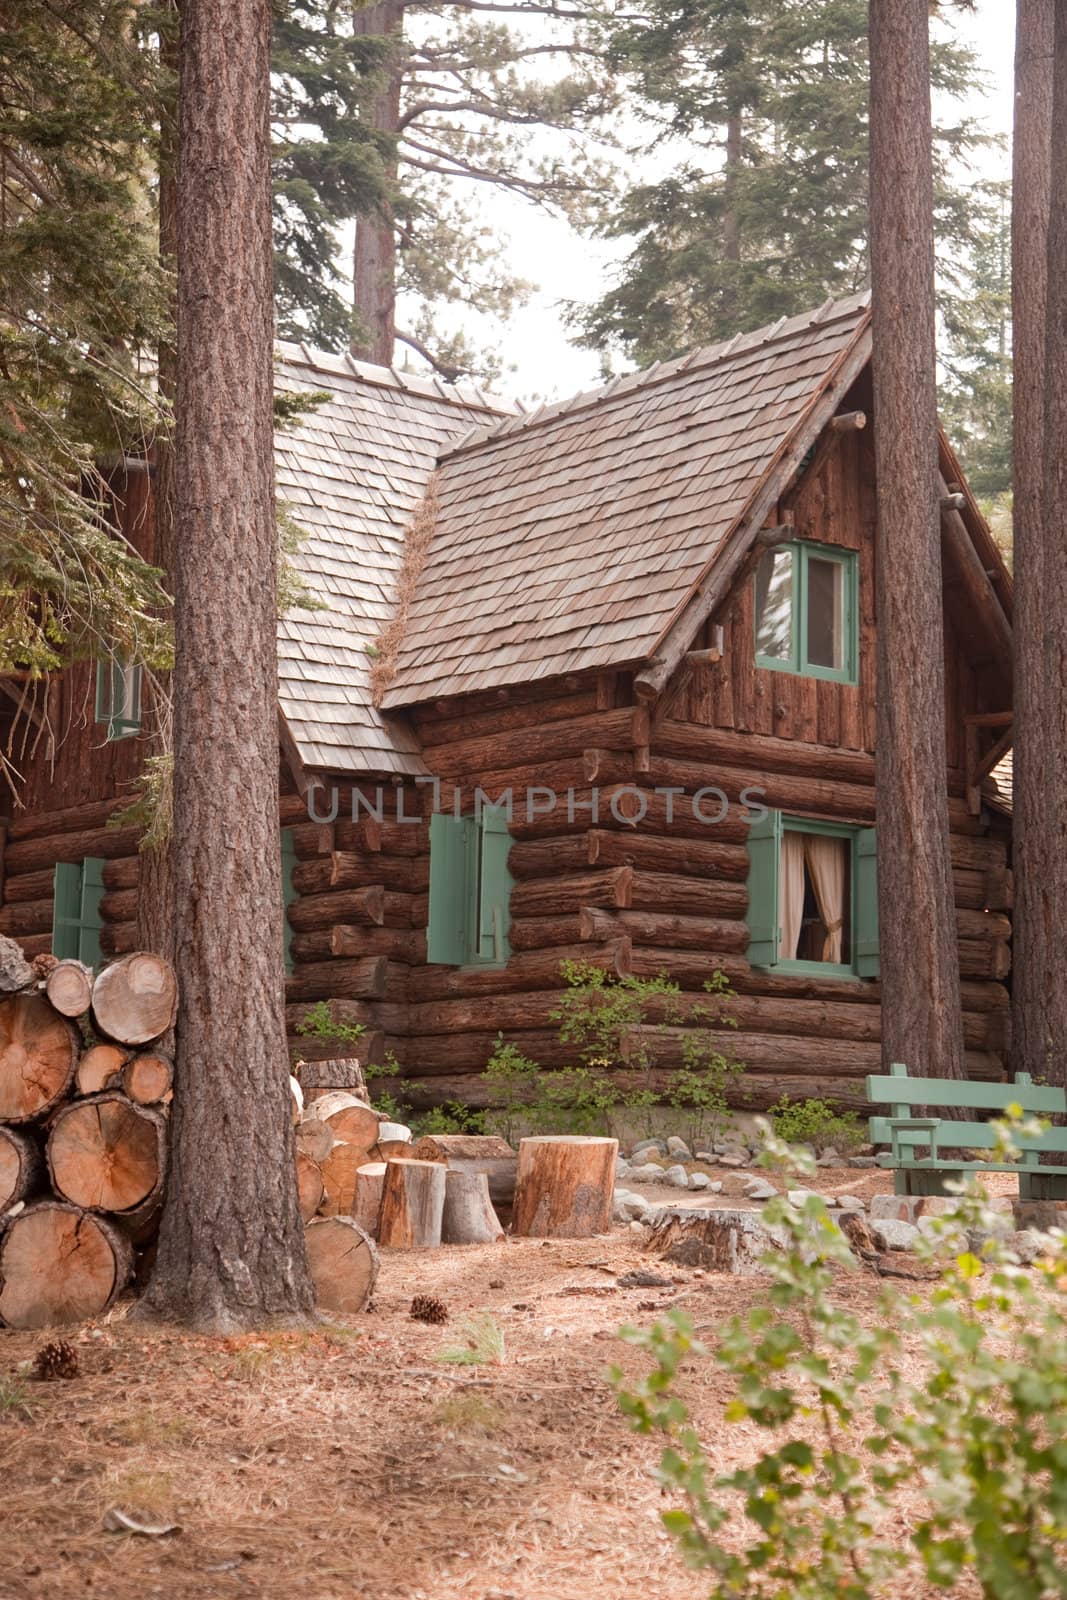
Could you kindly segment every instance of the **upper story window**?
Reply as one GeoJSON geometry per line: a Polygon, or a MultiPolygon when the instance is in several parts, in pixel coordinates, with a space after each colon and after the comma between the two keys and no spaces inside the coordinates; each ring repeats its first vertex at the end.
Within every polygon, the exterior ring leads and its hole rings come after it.
{"type": "Polygon", "coordinates": [[[755,645],[757,666],[849,683],[857,682],[858,638],[857,556],[854,551],[799,541],[768,549],[760,563],[755,576],[755,645]]]}
{"type": "Polygon", "coordinates": [[[456,817],[440,813],[432,815],[430,829],[430,870],[428,960],[433,963],[462,964],[503,964],[509,958],[509,904],[512,881],[507,864],[511,840],[505,808],[485,806],[477,817],[456,817]]]}
{"type": "Polygon", "coordinates": [[[824,822],[770,811],[752,823],[749,831],[748,922],[750,937],[747,957],[752,965],[800,975],[876,977],[879,973],[876,862],[876,831],[872,828],[824,822]]]}
{"type": "Polygon", "coordinates": [[[141,728],[141,700],[142,670],[141,665],[125,662],[115,656],[97,663],[95,721],[107,727],[107,741],[114,741],[137,734],[141,728]]]}

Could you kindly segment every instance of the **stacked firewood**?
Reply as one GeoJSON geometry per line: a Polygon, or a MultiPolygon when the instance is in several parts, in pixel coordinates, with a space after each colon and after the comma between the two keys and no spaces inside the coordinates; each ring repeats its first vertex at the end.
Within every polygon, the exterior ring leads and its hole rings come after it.
{"type": "Polygon", "coordinates": [[[173,1074],[172,1059],[158,1044],[174,1023],[178,988],[170,964],[153,954],[134,952],[96,974],[79,962],[40,957],[0,994],[0,1322],[19,1329],[73,1322],[104,1313],[132,1276],[137,1259],[152,1246],[158,1225],[166,1166],[166,1126],[173,1074]]]}

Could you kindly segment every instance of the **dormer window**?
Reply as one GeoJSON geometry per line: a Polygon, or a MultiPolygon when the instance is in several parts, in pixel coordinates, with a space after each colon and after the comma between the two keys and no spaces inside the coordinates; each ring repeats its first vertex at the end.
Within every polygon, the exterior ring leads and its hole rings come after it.
{"type": "Polygon", "coordinates": [[[858,650],[857,556],[854,551],[802,541],[772,547],[762,558],[755,576],[755,646],[757,666],[846,683],[857,682],[858,650]]]}
{"type": "Polygon", "coordinates": [[[111,742],[137,734],[141,728],[141,697],[142,669],[140,665],[126,662],[117,657],[112,657],[97,663],[95,722],[107,727],[106,739],[111,742]]]}

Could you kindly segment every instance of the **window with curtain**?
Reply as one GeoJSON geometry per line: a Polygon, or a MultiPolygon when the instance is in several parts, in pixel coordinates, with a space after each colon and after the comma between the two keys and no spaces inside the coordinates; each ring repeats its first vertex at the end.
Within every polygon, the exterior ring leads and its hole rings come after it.
{"type": "Polygon", "coordinates": [[[752,965],[800,973],[868,977],[878,976],[876,838],[874,829],[834,824],[769,812],[765,818],[752,824],[749,835],[749,959],[752,965]]]}
{"type": "Polygon", "coordinates": [[[797,540],[766,551],[755,573],[755,649],[757,666],[854,684],[858,671],[858,585],[856,552],[797,540]]]}
{"type": "Polygon", "coordinates": [[[117,658],[97,662],[95,721],[107,727],[107,740],[111,742],[135,735],[141,730],[141,704],[142,670],[140,665],[127,662],[117,658]]]}

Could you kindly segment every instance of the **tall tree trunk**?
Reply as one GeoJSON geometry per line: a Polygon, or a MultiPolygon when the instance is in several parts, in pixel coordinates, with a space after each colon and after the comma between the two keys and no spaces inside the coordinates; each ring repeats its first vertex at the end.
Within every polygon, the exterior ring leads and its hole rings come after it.
{"type": "Polygon", "coordinates": [[[269,151],[270,0],[182,0],[178,197],[178,379],[176,452],[175,881],[180,1002],[170,1175],[157,1263],[146,1298],[146,1311],[216,1332],[309,1315],[313,1305],[296,1184],[285,1028],[278,800],[276,590],[272,404],[272,256],[269,151]]]}
{"type": "Polygon", "coordinates": [[[1044,604],[1043,623],[1044,654],[1042,719],[1046,753],[1042,815],[1045,833],[1036,917],[1044,960],[1037,965],[1043,992],[1035,998],[1035,1025],[1043,1018],[1044,1072],[1054,1084],[1067,1085],[1067,947],[1063,944],[1067,907],[1067,595],[1064,588],[1067,569],[1067,267],[1067,166],[1061,157],[1067,135],[1067,0],[1055,3],[1051,151],[1062,153],[1052,161],[1047,249],[1046,326],[1044,370],[1044,490],[1037,524],[1043,545],[1044,604]]]}
{"type": "MultiPolygon", "coordinates": [[[[164,0],[165,24],[161,32],[161,65],[176,78],[174,95],[161,114],[159,157],[159,248],[161,261],[168,271],[174,271],[177,247],[177,127],[178,17],[176,0],[164,0]]],[[[138,904],[138,942],[141,947],[175,960],[175,914],[172,842],[169,835],[158,844],[141,850],[138,904]]],[[[174,594],[175,556],[174,454],[173,438],[161,435],[156,442],[153,496],[153,562],[164,572],[167,592],[174,594]]],[[[150,735],[145,754],[163,758],[171,749],[170,702],[171,684],[160,676],[152,697],[150,735]]],[[[169,340],[158,350],[157,373],[161,396],[172,408],[176,397],[177,352],[169,340]]]]}
{"type": "Polygon", "coordinates": [[[1046,767],[1047,728],[1043,693],[1046,577],[1041,515],[1044,463],[1044,398],[1046,299],[1052,146],[1052,73],[1054,0],[1017,0],[1012,215],[1014,627],[1014,856],[1016,891],[1013,935],[1012,1058],[1014,1069],[1045,1076],[1051,1063],[1047,1005],[1053,986],[1052,966],[1063,928],[1056,918],[1048,867],[1050,779],[1046,767]]]}
{"type": "Polygon", "coordinates": [[[915,1074],[960,1078],[964,1075],[958,959],[948,829],[935,358],[933,199],[927,0],[870,0],[870,189],[873,314],[874,430],[878,490],[876,786],[883,1060],[905,1062],[915,1074]]]}
{"type": "MultiPolygon", "coordinates": [[[[367,334],[353,339],[350,352],[358,358],[388,367],[393,362],[395,341],[396,251],[395,222],[391,206],[387,202],[378,214],[359,217],[356,222],[353,277],[354,308],[367,334]]],[[[395,37],[394,64],[387,85],[374,101],[370,111],[371,127],[394,140],[393,153],[385,159],[389,184],[394,188],[398,178],[398,164],[394,142],[399,132],[402,77],[403,19],[404,0],[384,0],[379,4],[356,9],[352,20],[355,34],[375,38],[395,37]]]]}

